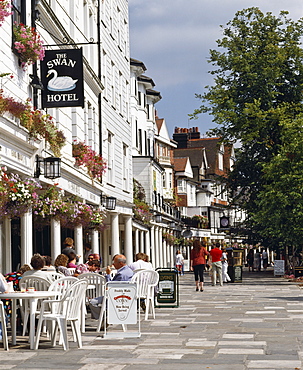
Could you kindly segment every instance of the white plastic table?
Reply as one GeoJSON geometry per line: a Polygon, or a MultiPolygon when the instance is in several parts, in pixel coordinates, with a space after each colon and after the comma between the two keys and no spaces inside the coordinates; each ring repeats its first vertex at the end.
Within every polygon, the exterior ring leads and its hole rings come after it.
{"type": "Polygon", "coordinates": [[[29,337],[30,349],[34,349],[35,331],[35,315],[37,308],[37,303],[39,299],[46,299],[50,297],[53,297],[58,293],[54,291],[47,291],[21,292],[15,291],[8,293],[0,293],[0,299],[12,299],[12,310],[11,319],[12,343],[14,345],[16,345],[16,303],[18,299],[20,300],[24,299],[29,300],[30,310],[30,328],[29,337]]]}

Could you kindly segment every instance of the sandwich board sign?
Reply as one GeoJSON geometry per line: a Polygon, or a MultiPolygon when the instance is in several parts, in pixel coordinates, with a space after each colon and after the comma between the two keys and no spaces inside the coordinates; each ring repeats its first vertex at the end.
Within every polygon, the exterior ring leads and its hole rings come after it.
{"type": "Polygon", "coordinates": [[[107,298],[107,324],[121,324],[125,329],[124,325],[133,324],[137,324],[139,321],[139,331],[137,332],[126,331],[120,332],[107,332],[105,328],[104,338],[105,337],[141,337],[140,328],[140,317],[138,321],[138,311],[141,312],[137,308],[137,287],[135,283],[123,282],[108,282],[107,285],[106,300],[107,298]]]}

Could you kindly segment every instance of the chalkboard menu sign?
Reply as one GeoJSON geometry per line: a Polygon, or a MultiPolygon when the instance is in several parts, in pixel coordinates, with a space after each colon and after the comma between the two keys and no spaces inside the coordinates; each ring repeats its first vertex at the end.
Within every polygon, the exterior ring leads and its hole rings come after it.
{"type": "Polygon", "coordinates": [[[274,276],[280,276],[285,274],[285,261],[283,260],[274,260],[274,276]]]}

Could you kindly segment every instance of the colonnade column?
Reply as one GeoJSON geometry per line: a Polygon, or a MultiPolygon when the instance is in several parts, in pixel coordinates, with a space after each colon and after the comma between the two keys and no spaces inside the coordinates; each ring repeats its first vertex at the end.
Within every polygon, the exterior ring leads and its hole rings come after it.
{"type": "Polygon", "coordinates": [[[159,259],[159,267],[164,267],[163,262],[164,264],[163,257],[163,246],[162,229],[160,226],[158,229],[158,236],[157,234],[158,239],[158,243],[159,259]]]}
{"type": "Polygon", "coordinates": [[[150,252],[151,256],[151,260],[154,268],[156,268],[156,261],[155,244],[155,228],[152,224],[150,231],[150,244],[151,248],[150,252]]]}
{"type": "Polygon", "coordinates": [[[171,263],[170,266],[172,269],[174,266],[175,257],[174,252],[174,247],[172,246],[170,246],[170,252],[169,250],[170,256],[171,263]]]}
{"type": "Polygon", "coordinates": [[[112,257],[117,254],[120,254],[120,246],[119,219],[119,214],[117,213],[113,213],[111,216],[111,257],[112,257]]]}
{"type": "Polygon", "coordinates": [[[96,253],[100,255],[99,240],[99,234],[97,230],[93,229],[91,233],[91,241],[92,253],[96,253]]]}
{"type": "Polygon", "coordinates": [[[150,234],[149,229],[146,233],[145,231],[145,252],[150,258],[150,234]]]}
{"type": "Polygon", "coordinates": [[[51,221],[51,225],[50,229],[51,235],[51,253],[52,261],[54,262],[56,258],[61,252],[61,228],[60,221],[56,220],[52,218],[51,221]]]}
{"type": "Polygon", "coordinates": [[[82,225],[79,225],[75,227],[74,232],[74,239],[76,254],[81,256],[79,259],[79,263],[83,263],[83,229],[82,225]]]}
{"type": "Polygon", "coordinates": [[[135,253],[136,255],[139,251],[139,231],[136,227],[135,232],[135,249],[134,247],[135,251],[135,253]]]}
{"type": "Polygon", "coordinates": [[[162,239],[162,250],[163,260],[162,267],[166,268],[167,266],[167,262],[166,253],[167,245],[169,245],[165,239],[163,241],[163,236],[162,239]]]}
{"type": "Polygon", "coordinates": [[[129,215],[124,217],[125,221],[125,232],[124,251],[127,262],[127,264],[129,264],[133,262],[133,254],[132,235],[132,216],[129,215]]]}
{"type": "Polygon", "coordinates": [[[139,252],[144,253],[145,248],[144,247],[144,231],[140,231],[140,248],[139,252]]]}
{"type": "Polygon", "coordinates": [[[21,265],[25,264],[29,264],[32,256],[33,256],[33,227],[32,212],[33,211],[29,210],[21,217],[21,265]]]}

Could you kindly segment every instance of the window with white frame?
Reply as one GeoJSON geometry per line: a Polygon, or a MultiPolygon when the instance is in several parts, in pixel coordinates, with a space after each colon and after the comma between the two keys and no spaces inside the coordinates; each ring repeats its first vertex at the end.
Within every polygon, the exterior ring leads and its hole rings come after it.
{"type": "Polygon", "coordinates": [[[114,138],[113,134],[109,131],[108,132],[108,141],[107,139],[108,145],[108,160],[107,167],[108,181],[109,183],[113,183],[114,175],[114,138]]]}
{"type": "Polygon", "coordinates": [[[128,187],[129,169],[128,151],[128,147],[127,145],[123,143],[123,180],[123,190],[127,191],[129,190],[128,187]]]}
{"type": "Polygon", "coordinates": [[[186,187],[185,189],[186,183],[185,185],[185,180],[181,179],[177,180],[177,185],[178,193],[185,193],[186,191],[186,187]]]}
{"type": "Polygon", "coordinates": [[[223,162],[224,146],[222,145],[221,144],[220,149],[218,152],[218,169],[223,171],[224,167],[223,166],[223,162]]]}

